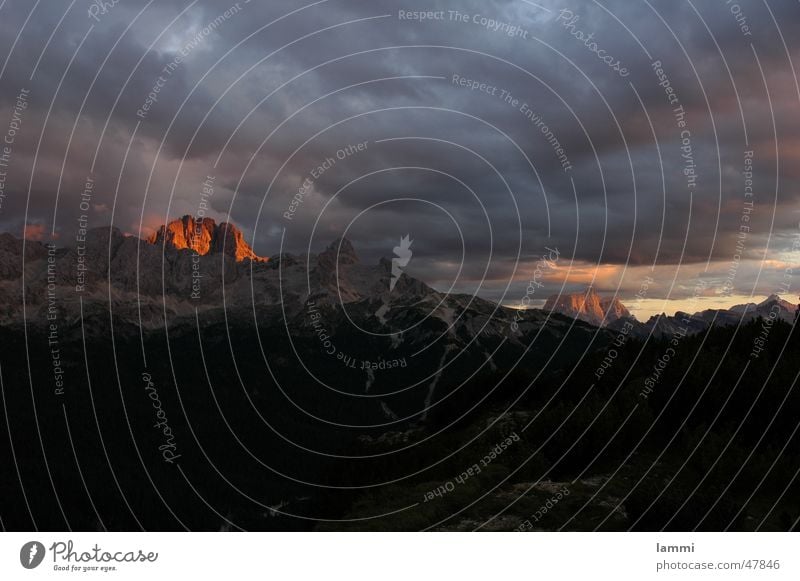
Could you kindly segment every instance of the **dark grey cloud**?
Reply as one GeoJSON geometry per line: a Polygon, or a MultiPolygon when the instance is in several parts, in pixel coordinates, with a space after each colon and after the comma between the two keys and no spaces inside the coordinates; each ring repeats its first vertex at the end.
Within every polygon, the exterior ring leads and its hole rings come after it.
{"type": "Polygon", "coordinates": [[[277,252],[282,237],[287,250],[304,251],[317,221],[311,244],[316,251],[347,230],[368,261],[389,254],[396,238],[411,233],[426,276],[447,281],[466,244],[464,289],[482,276],[491,255],[490,277],[499,284],[515,270],[517,254],[534,257],[548,245],[581,262],[640,266],[731,261],[742,223],[744,151],[754,150],[755,202],[745,256],[753,258],[791,248],[798,189],[798,89],[789,61],[799,53],[793,33],[800,16],[797,4],[741,0],[738,15],[727,4],[690,1],[532,3],[521,0],[429,2],[333,0],[306,7],[296,2],[122,0],[96,21],[88,18],[89,1],[43,3],[8,0],[0,11],[0,58],[9,57],[0,84],[0,134],[4,131],[20,89],[30,89],[30,100],[13,153],[0,220],[3,229],[20,233],[25,223],[46,224],[68,242],[74,235],[78,197],[98,151],[94,172],[98,186],[92,224],[114,223],[130,233],[155,226],[169,216],[197,212],[202,181],[215,176],[214,216],[238,221],[263,255],[277,252]],[[366,151],[346,156],[316,178],[291,222],[282,216],[309,173],[347,145],[367,141],[366,151]],[[659,60],[687,115],[682,129],[651,64],[659,60]],[[592,34],[598,49],[623,63],[630,73],[623,78],[570,32],[592,34]],[[697,186],[687,188],[681,130],[689,130],[697,186]],[[423,22],[398,19],[398,11],[444,11],[445,19],[423,22]],[[519,28],[515,36],[488,29],[481,17],[519,28]],[[471,90],[453,82],[454,74],[495,89],[471,90]],[[160,90],[145,117],[137,115],[156,86],[160,90]],[[450,9],[467,15],[467,23],[450,19],[450,9]],[[567,27],[561,9],[579,18],[567,27]],[[388,201],[397,198],[418,198],[417,203],[388,201]]]}

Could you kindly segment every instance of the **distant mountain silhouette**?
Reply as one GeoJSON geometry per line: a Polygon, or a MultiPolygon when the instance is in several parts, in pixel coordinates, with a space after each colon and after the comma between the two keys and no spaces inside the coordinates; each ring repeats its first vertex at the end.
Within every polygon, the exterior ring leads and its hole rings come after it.
{"type": "Polygon", "coordinates": [[[591,287],[582,293],[562,294],[550,296],[543,307],[545,311],[559,313],[572,318],[576,318],[596,326],[605,326],[621,319],[629,319],[634,318],[617,297],[607,298],[602,297],[591,287]]]}
{"type": "Polygon", "coordinates": [[[548,312],[558,313],[573,319],[581,320],[595,326],[619,329],[626,325],[632,326],[632,334],[641,337],[670,337],[678,333],[691,335],[706,330],[710,325],[727,326],[743,324],[759,318],[768,319],[777,319],[789,323],[794,321],[798,306],[783,299],[778,294],[772,294],[762,302],[737,305],[728,309],[709,309],[693,313],[679,311],[672,315],[662,314],[653,316],[645,322],[638,322],[623,303],[615,297],[603,297],[590,287],[585,292],[549,296],[543,309],[548,312]]]}

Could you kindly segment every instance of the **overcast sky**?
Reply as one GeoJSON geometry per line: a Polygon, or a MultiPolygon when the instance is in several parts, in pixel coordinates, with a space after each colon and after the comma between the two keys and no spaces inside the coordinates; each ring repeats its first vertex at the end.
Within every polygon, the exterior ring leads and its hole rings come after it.
{"type": "Polygon", "coordinates": [[[367,261],[389,256],[404,234],[412,236],[414,256],[407,270],[439,288],[472,292],[513,305],[521,300],[532,277],[541,282],[532,298],[593,285],[630,303],[652,275],[639,314],[676,308],[728,303],[776,292],[788,281],[792,298],[800,287],[789,267],[799,265],[800,91],[796,75],[800,5],[793,1],[593,1],[461,0],[428,2],[329,0],[304,2],[121,0],[117,2],[4,0],[0,5],[0,134],[9,139],[0,210],[0,230],[66,245],[75,240],[78,216],[87,214],[90,226],[113,226],[142,237],[170,217],[201,213],[207,199],[209,218],[237,223],[260,255],[321,249],[344,234],[367,261]],[[94,181],[89,211],[80,209],[87,178],[94,181]],[[560,260],[537,267],[537,259],[557,248],[560,260]],[[752,193],[745,180],[747,152],[752,152],[752,193]],[[213,182],[213,196],[202,195],[206,181],[213,182]],[[414,11],[433,11],[421,22],[414,11]]]}

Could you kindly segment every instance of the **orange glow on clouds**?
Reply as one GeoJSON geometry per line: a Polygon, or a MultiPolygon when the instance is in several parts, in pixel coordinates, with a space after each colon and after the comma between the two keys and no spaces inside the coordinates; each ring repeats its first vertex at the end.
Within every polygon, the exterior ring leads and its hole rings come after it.
{"type": "Polygon", "coordinates": [[[619,265],[598,265],[576,262],[570,265],[559,264],[543,273],[542,280],[548,283],[562,285],[560,284],[590,286],[612,289],[617,287],[625,268],[619,265]]]}

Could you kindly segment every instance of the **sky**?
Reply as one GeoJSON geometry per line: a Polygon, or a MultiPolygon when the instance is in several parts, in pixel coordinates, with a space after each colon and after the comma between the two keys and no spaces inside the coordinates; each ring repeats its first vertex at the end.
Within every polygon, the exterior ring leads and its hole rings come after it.
{"type": "Polygon", "coordinates": [[[797,200],[800,171],[800,88],[797,81],[799,4],[793,1],[591,1],[465,0],[417,2],[371,0],[171,1],[5,0],[0,11],[0,231],[63,245],[74,244],[79,221],[144,237],[166,221],[187,214],[237,223],[259,254],[319,252],[342,235],[350,239],[364,262],[390,256],[404,235],[413,239],[407,272],[440,289],[474,293],[514,307],[527,297],[536,305],[551,294],[592,288],[620,298],[641,319],[658,312],[728,306],[778,293],[792,300],[800,291],[800,207],[797,200]]]}

